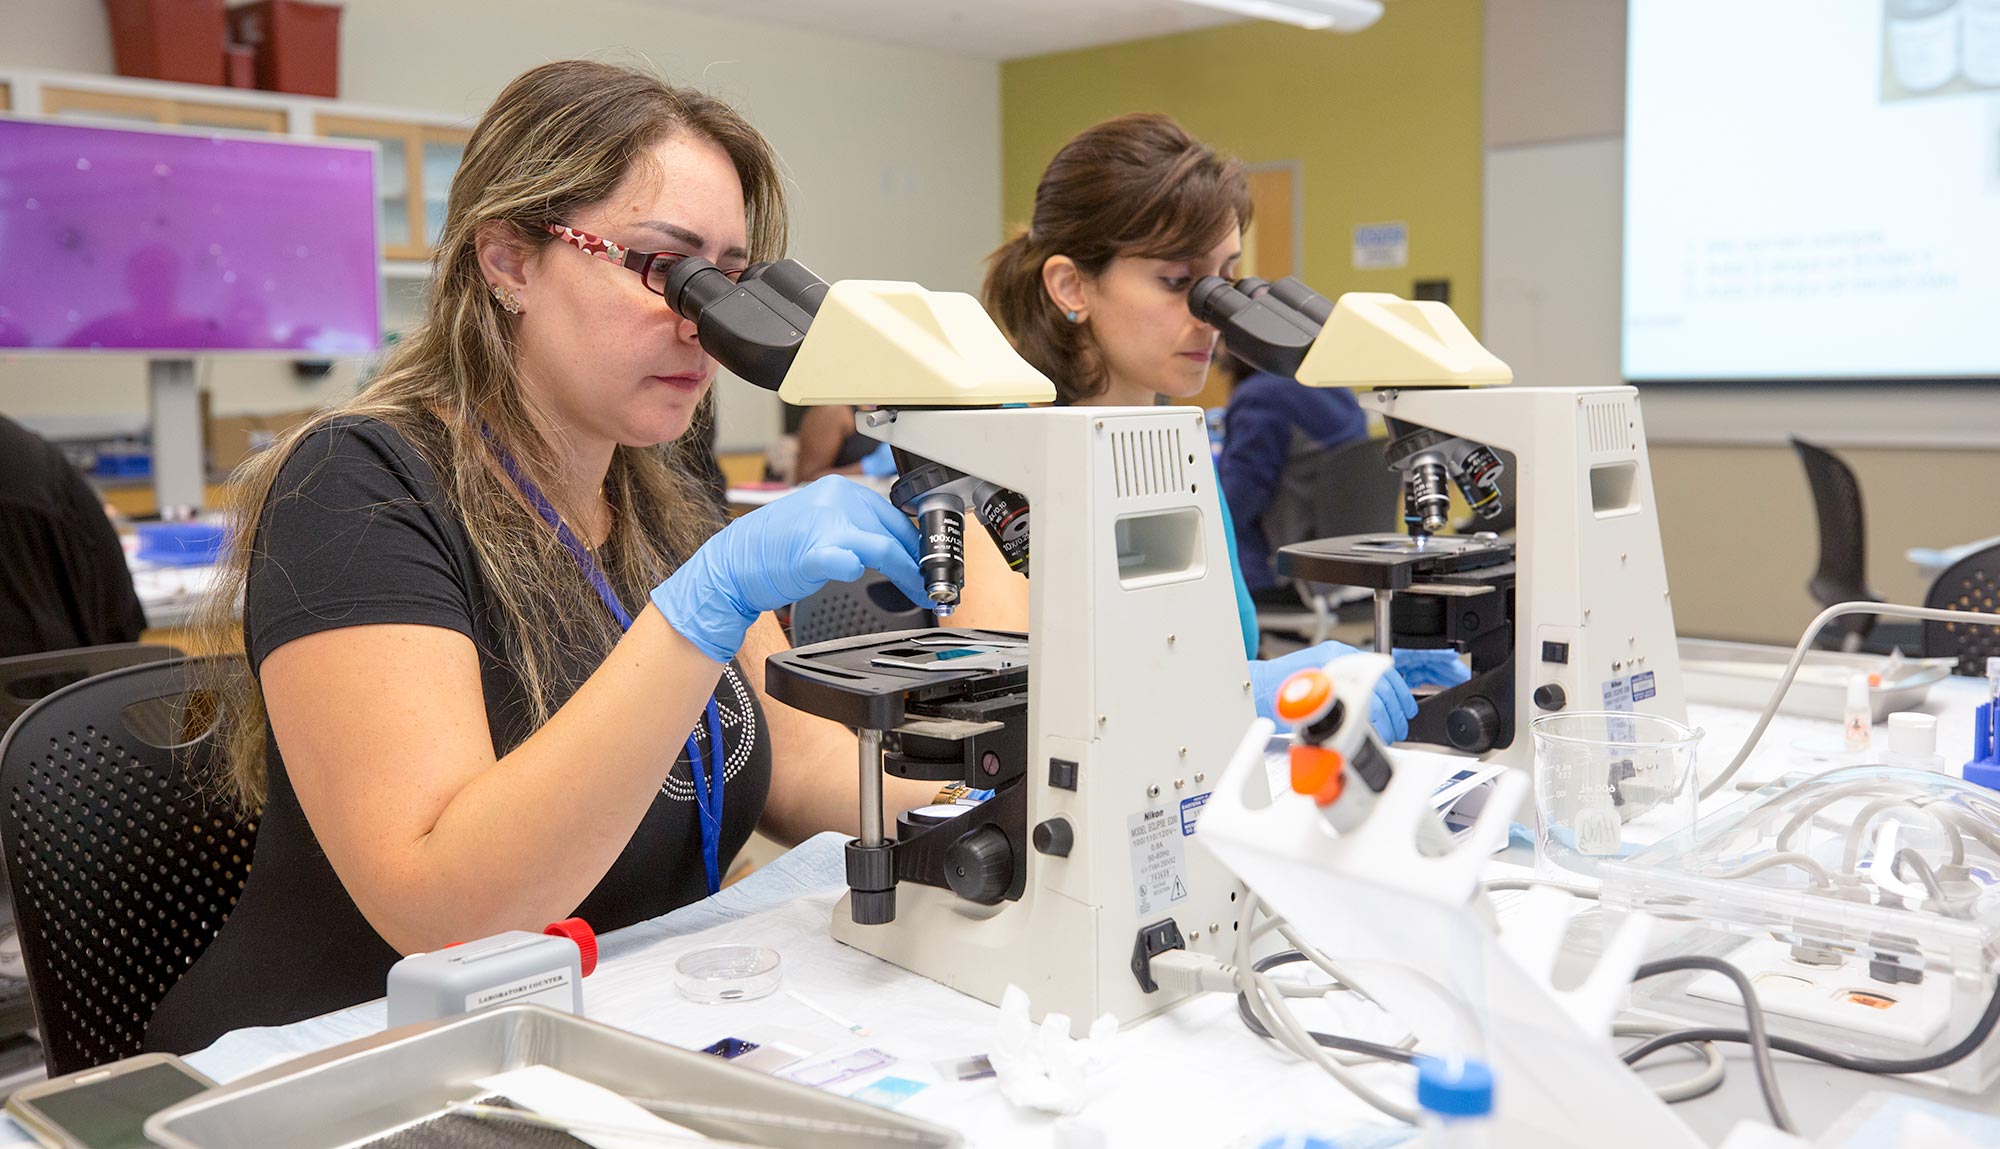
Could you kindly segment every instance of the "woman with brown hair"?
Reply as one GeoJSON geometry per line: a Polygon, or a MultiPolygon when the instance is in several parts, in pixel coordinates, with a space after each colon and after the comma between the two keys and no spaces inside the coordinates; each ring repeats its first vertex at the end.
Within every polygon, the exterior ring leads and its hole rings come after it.
{"type": "MultiPolygon", "coordinates": [[[[239,1026],[284,1023],[378,996],[399,955],[579,914],[601,931],[621,927],[710,894],[754,827],[791,842],[822,829],[857,829],[856,740],[846,729],[769,702],[756,667],[785,642],[767,612],[871,566],[922,602],[914,526],[877,495],[832,477],[726,526],[693,475],[715,365],[661,295],[669,267],[693,255],[730,270],[782,254],[787,226],[776,161],[764,139],[725,103],[639,71],[570,60],[538,67],[511,82],[478,123],[453,183],[425,316],[355,399],[307,422],[237,477],[242,522],[209,615],[218,636],[240,591],[250,677],[227,694],[227,793],[260,821],[251,878],[221,933],[168,994],[148,1029],[149,1046],[186,1053],[239,1026]]],[[[927,803],[935,788],[891,779],[884,786],[892,811],[927,803]]]]}
{"type": "MultiPolygon", "coordinates": [[[[1210,274],[1234,278],[1251,205],[1243,166],[1191,137],[1170,116],[1134,113],[1104,121],[1078,134],[1058,151],[1038,184],[1031,223],[991,254],[982,294],[984,304],[1023,356],[1055,382],[1059,404],[1145,406],[1199,394],[1217,347],[1218,331],[1191,314],[1186,295],[1195,281],[1210,274]]],[[[954,615],[954,625],[1022,630],[1029,624],[1026,584],[1009,578],[997,553],[977,531],[969,533],[967,599],[954,615]]],[[[1238,610],[1259,714],[1276,719],[1272,704],[1279,684],[1295,670],[1322,664],[1354,648],[1329,642],[1270,661],[1259,661],[1255,611],[1243,581],[1226,500],[1221,505],[1238,610]]],[[[1396,651],[1399,672],[1381,678],[1371,718],[1385,741],[1405,737],[1416,706],[1405,676],[1443,685],[1463,680],[1470,673],[1450,652],[1396,651]]]]}

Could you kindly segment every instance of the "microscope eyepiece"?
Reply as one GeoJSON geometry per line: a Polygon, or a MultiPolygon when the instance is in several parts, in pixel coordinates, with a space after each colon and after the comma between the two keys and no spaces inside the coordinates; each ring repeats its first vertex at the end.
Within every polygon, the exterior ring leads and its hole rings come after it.
{"type": "Polygon", "coordinates": [[[761,264],[745,271],[741,282],[733,281],[710,261],[693,256],[678,261],[667,276],[665,299],[674,312],[697,325],[699,341],[706,352],[739,377],[770,391],[779,389],[803,341],[826,285],[805,268],[790,260],[761,264]],[[809,297],[810,306],[798,302],[809,297]]]}
{"type": "Polygon", "coordinates": [[[786,259],[757,264],[745,272],[742,278],[768,284],[782,296],[810,314],[816,315],[830,285],[795,260],[786,259]]]}
{"type": "Polygon", "coordinates": [[[678,260],[668,274],[664,295],[669,306],[675,313],[692,322],[699,324],[702,314],[711,306],[735,292],[739,286],[710,261],[695,256],[678,260]]]}
{"type": "Polygon", "coordinates": [[[1196,281],[1189,290],[1188,303],[1190,312],[1197,318],[1217,328],[1223,327],[1229,317],[1241,311],[1250,304],[1250,300],[1238,291],[1231,282],[1221,276],[1204,276],[1196,281]]]}
{"type": "Polygon", "coordinates": [[[1332,301],[1312,289],[1295,277],[1287,276],[1271,284],[1268,292],[1270,297],[1311,321],[1317,327],[1323,326],[1330,319],[1334,306],[1332,301]]]}

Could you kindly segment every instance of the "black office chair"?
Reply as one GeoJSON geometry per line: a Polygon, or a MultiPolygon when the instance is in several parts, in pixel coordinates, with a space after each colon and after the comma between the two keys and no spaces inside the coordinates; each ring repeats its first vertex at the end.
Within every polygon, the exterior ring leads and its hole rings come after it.
{"type": "Polygon", "coordinates": [[[127,666],[183,657],[183,652],[173,646],[139,643],[96,646],[0,658],[0,734],[37,701],[60,688],[89,677],[127,666]]]}
{"type": "Polygon", "coordinates": [[[792,606],[791,637],[795,648],[825,641],[936,625],[931,611],[913,604],[887,578],[874,571],[867,571],[855,582],[832,582],[792,606]]]}
{"type": "MultiPolygon", "coordinates": [[[[2000,544],[1975,552],[1953,564],[1932,583],[1924,605],[1931,608],[1985,612],[2000,612],[2000,544]]],[[[1984,676],[1987,657],[2000,655],[2000,627],[1927,620],[1923,621],[1921,647],[1925,657],[1958,657],[1957,675],[1984,676]]]]}
{"type": "MultiPolygon", "coordinates": [[[[1365,439],[1328,447],[1319,446],[1295,429],[1291,450],[1280,478],[1278,490],[1260,521],[1273,557],[1283,545],[1355,534],[1391,532],[1397,530],[1402,487],[1398,474],[1387,465],[1384,440],[1365,439]]],[[[1307,583],[1289,583],[1299,596],[1300,607],[1259,606],[1257,613],[1259,632],[1314,645],[1325,640],[1338,618],[1335,588],[1307,583]]]]}
{"type": "MultiPolygon", "coordinates": [[[[1854,473],[1843,461],[1824,449],[1794,437],[1790,441],[1804,465],[1815,506],[1820,540],[1818,568],[1807,586],[1811,595],[1822,607],[1848,601],[1884,601],[1867,586],[1865,566],[1865,533],[1861,494],[1854,473]]],[[[1841,649],[1851,652],[1859,649],[1876,625],[1877,615],[1855,614],[1836,619],[1831,625],[1843,633],[1841,649]]]]}
{"type": "Polygon", "coordinates": [[[127,667],[65,686],[29,708],[0,742],[0,789],[8,804],[0,829],[27,971],[48,1066],[55,1076],[139,1053],[146,1025],[166,992],[210,944],[236,903],[250,867],[256,822],[241,818],[205,783],[217,755],[215,696],[193,685],[220,671],[243,672],[240,660],[188,659],[127,667]]]}

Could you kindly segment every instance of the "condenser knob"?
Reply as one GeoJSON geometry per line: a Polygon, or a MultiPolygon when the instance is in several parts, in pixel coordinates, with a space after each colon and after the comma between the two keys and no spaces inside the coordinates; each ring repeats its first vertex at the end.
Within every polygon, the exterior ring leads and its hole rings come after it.
{"type": "Polygon", "coordinates": [[[1057,816],[1035,825],[1032,836],[1032,842],[1035,849],[1043,854],[1060,857],[1068,857],[1074,843],[1073,831],[1067,818],[1057,816]]]}
{"type": "Polygon", "coordinates": [[[945,856],[945,874],[948,885],[958,895],[970,901],[990,905],[1001,901],[1012,884],[1013,858],[1007,836],[996,827],[988,825],[958,838],[947,850],[945,856]]]}

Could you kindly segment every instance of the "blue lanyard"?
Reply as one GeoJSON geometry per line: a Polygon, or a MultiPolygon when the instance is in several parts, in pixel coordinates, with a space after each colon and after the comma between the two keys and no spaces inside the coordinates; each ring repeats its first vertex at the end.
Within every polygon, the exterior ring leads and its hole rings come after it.
{"type": "MultiPolygon", "coordinates": [[[[705,719],[711,753],[706,762],[694,734],[690,733],[686,745],[697,809],[707,887],[711,896],[721,889],[719,855],[726,766],[719,711],[712,695],[705,705],[705,719]]],[[[634,620],[614,592],[594,556],[575,535],[536,485],[522,472],[511,454],[498,444],[488,427],[481,430],[494,448],[503,469],[543,521],[550,526],[623,630],[628,630],[634,620]]]]}

